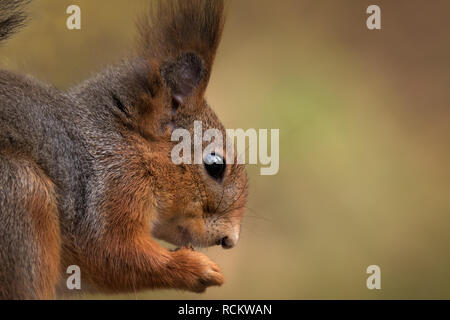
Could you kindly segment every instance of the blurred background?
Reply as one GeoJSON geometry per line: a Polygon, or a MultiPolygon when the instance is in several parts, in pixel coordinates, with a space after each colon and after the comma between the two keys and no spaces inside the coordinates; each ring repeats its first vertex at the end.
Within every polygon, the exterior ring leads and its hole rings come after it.
{"type": "MultiPolygon", "coordinates": [[[[209,289],[204,296],[167,290],[114,296],[91,295],[80,298],[166,299],[309,299],[450,298],[450,38],[449,1],[403,0],[376,1],[356,0],[236,0],[231,2],[226,29],[207,94],[210,103],[228,128],[280,128],[280,170],[277,176],[260,176],[258,166],[249,166],[250,198],[240,244],[229,252],[218,248],[204,249],[205,253],[221,265],[226,278],[224,287],[209,289]],[[371,3],[380,5],[382,13],[382,31],[369,31],[366,26],[366,9],[371,3]],[[366,268],[373,264],[381,266],[381,290],[368,290],[366,268]]],[[[109,65],[129,55],[136,40],[135,23],[137,15],[147,8],[148,0],[35,0],[29,9],[32,18],[26,29],[0,47],[0,67],[33,75],[64,90],[109,65]],[[69,31],[66,27],[66,7],[77,3],[82,9],[82,31],[69,31]]]]}

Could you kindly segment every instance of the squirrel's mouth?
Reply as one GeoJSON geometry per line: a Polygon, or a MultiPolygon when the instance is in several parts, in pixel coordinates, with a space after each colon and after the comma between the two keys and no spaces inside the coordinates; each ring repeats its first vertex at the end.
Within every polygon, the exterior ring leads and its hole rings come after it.
{"type": "Polygon", "coordinates": [[[231,248],[232,247],[229,243],[228,237],[226,237],[220,238],[212,242],[205,243],[201,243],[195,240],[195,239],[187,228],[178,225],[177,230],[178,228],[179,238],[178,236],[179,241],[178,241],[177,245],[181,247],[187,247],[192,249],[197,248],[204,248],[214,246],[222,246],[222,248],[227,249],[231,248]]]}

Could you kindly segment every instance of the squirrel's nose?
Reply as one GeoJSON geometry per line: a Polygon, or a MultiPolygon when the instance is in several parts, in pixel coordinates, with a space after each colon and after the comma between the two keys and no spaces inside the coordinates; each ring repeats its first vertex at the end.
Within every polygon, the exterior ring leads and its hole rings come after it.
{"type": "Polygon", "coordinates": [[[236,246],[239,240],[240,236],[240,225],[236,224],[231,230],[228,230],[222,234],[222,237],[217,239],[216,242],[217,245],[221,245],[224,249],[230,249],[236,246]]]}
{"type": "Polygon", "coordinates": [[[220,242],[221,246],[225,249],[230,249],[234,247],[236,245],[237,241],[238,240],[233,240],[233,238],[226,236],[222,238],[220,242]]]}

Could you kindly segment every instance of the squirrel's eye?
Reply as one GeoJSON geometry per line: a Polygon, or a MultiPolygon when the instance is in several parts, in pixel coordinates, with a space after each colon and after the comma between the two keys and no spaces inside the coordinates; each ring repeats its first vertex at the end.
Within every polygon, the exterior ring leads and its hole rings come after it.
{"type": "Polygon", "coordinates": [[[206,170],[210,176],[217,180],[221,180],[223,177],[225,170],[226,166],[225,159],[221,156],[217,154],[213,153],[211,153],[206,156],[204,160],[204,165],[206,170]]]}

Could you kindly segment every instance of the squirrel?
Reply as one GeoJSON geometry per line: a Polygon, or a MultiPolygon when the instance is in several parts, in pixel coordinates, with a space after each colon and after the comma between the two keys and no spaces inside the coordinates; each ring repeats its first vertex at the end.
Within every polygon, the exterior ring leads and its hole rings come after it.
{"type": "MultiPolygon", "coordinates": [[[[182,128],[192,133],[195,121],[202,121],[203,130],[216,129],[226,135],[224,127],[205,99],[205,93],[224,26],[226,3],[222,0],[158,0],[153,2],[148,14],[138,21],[139,46],[129,58],[64,92],[31,77],[0,70],[0,299],[56,299],[63,272],[71,265],[79,265],[84,283],[103,293],[124,293],[147,289],[174,289],[202,293],[209,287],[223,285],[224,277],[218,265],[193,247],[221,246],[226,249],[234,247],[238,241],[248,193],[247,177],[244,165],[238,164],[222,149],[212,154],[214,161],[201,164],[173,164],[171,151],[175,144],[170,138],[174,129],[182,128]],[[155,239],[160,239],[180,247],[176,250],[167,249],[155,239]]],[[[25,21],[24,7],[29,0],[0,0],[0,40],[7,40],[25,21]]]]}

